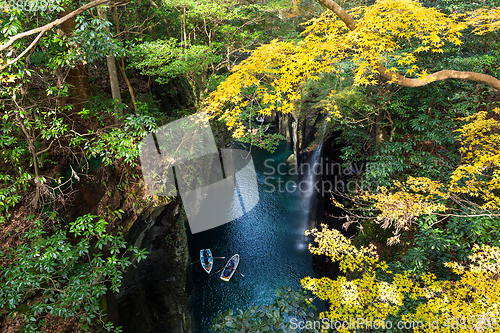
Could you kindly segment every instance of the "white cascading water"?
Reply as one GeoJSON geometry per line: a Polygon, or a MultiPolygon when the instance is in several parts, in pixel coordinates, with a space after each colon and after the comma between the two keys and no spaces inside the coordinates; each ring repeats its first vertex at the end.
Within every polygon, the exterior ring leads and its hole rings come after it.
{"type": "Polygon", "coordinates": [[[302,175],[302,179],[299,184],[302,198],[302,226],[299,231],[303,236],[296,246],[302,250],[307,250],[310,241],[309,237],[306,237],[304,233],[306,230],[314,227],[314,221],[310,218],[313,216],[312,212],[317,200],[318,195],[317,188],[320,185],[316,183],[321,175],[317,171],[319,167],[315,167],[320,162],[322,150],[323,142],[321,142],[316,149],[309,157],[305,163],[299,167],[299,174],[302,175]]]}
{"type": "MultiPolygon", "coordinates": [[[[313,206],[316,200],[318,192],[317,191],[316,183],[320,177],[320,175],[317,171],[319,167],[315,167],[320,163],[321,155],[322,157],[323,138],[326,128],[326,123],[325,123],[322,130],[321,135],[322,139],[315,150],[306,163],[310,167],[303,170],[307,170],[307,173],[303,179],[305,183],[303,188],[307,189],[303,194],[303,201],[304,209],[307,215],[307,222],[309,222],[310,213],[313,206]]],[[[318,170],[322,170],[321,166],[318,170]]]]}
{"type": "Polygon", "coordinates": [[[319,184],[316,184],[318,180],[320,175],[317,171],[319,168],[316,166],[319,165],[322,151],[323,142],[321,142],[313,153],[308,159],[307,163],[308,167],[304,166],[302,169],[307,173],[303,179],[303,183],[301,187],[303,190],[303,201],[304,211],[306,215],[306,220],[308,224],[311,211],[314,204],[317,198],[317,188],[319,188],[319,184]]]}

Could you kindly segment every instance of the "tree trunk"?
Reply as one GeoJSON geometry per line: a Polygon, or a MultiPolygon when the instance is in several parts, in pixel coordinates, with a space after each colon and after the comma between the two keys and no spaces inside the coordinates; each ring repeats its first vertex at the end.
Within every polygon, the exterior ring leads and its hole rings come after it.
{"type": "Polygon", "coordinates": [[[122,76],[126,83],[130,95],[134,110],[135,113],[137,113],[137,107],[135,97],[133,90],[133,88],[127,76],[126,76],[124,60],[122,57],[120,61],[118,64],[118,66],[122,75],[122,76]]]}
{"type": "MultiPolygon", "coordinates": [[[[79,60],[74,67],[70,69],[64,83],[69,85],[69,98],[67,99],[68,103],[73,104],[73,111],[77,112],[81,111],[86,100],[90,95],[89,85],[88,82],[89,76],[88,65],[79,60]]],[[[76,27],[76,16],[73,17],[67,20],[60,25],[63,32],[66,36],[70,37],[76,27]]],[[[66,8],[65,11],[61,12],[60,17],[63,17],[72,11],[70,8],[66,8]]],[[[74,48],[80,47],[77,44],[70,46],[74,48]]]]}
{"type": "MultiPolygon", "coordinates": [[[[57,79],[57,88],[61,90],[65,84],[66,82],[66,74],[63,70],[62,68],[58,67],[55,71],[55,75],[57,79]]],[[[61,108],[67,105],[68,104],[68,100],[66,96],[64,95],[60,95],[56,97],[56,107],[61,108]]]]}
{"type": "Polygon", "coordinates": [[[36,185],[34,198],[33,198],[31,203],[34,208],[39,208],[41,199],[41,188],[40,175],[38,165],[38,161],[37,156],[38,154],[34,145],[35,140],[32,134],[24,125],[22,119],[20,119],[19,114],[16,114],[16,120],[24,134],[28,144],[28,148],[32,156],[32,160],[34,168],[35,177],[34,181],[36,185]]]}
{"type": "MultiPolygon", "coordinates": [[[[106,57],[110,81],[112,96],[113,100],[117,103],[121,103],[122,102],[121,98],[117,71],[116,64],[116,60],[113,54],[106,55],[106,57]]],[[[114,117],[115,124],[120,123],[119,116],[123,115],[121,107],[116,106],[115,109],[116,114],[114,117]]]]}
{"type": "Polygon", "coordinates": [[[186,8],[184,5],[183,10],[183,19],[182,17],[183,22],[182,26],[183,31],[184,43],[184,47],[187,47],[187,43],[186,26],[186,8]]]}
{"type": "Polygon", "coordinates": [[[387,129],[382,125],[383,119],[384,121],[385,110],[380,110],[376,116],[375,125],[375,144],[377,148],[383,143],[387,141],[387,129]]]}
{"type": "MultiPolygon", "coordinates": [[[[113,100],[117,103],[122,103],[120,92],[116,62],[115,56],[111,53],[106,56],[107,65],[110,81],[111,91],[113,100]]],[[[118,124],[122,115],[123,115],[121,107],[115,106],[114,124],[118,124]]],[[[107,21],[107,13],[105,8],[100,8],[99,11],[100,18],[107,21]]],[[[110,31],[108,26],[108,32],[110,31]]]]}

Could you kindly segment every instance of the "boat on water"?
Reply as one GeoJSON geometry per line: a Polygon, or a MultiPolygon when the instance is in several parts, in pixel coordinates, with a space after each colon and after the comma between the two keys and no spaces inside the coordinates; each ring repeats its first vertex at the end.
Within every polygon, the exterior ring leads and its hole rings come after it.
{"type": "Polygon", "coordinates": [[[221,274],[220,279],[224,281],[229,281],[234,274],[238,266],[240,257],[239,258],[239,254],[234,254],[229,260],[226,264],[221,274]]]}
{"type": "Polygon", "coordinates": [[[200,251],[200,261],[203,268],[208,274],[210,273],[213,267],[213,257],[210,249],[203,249],[201,250],[200,251]]]}

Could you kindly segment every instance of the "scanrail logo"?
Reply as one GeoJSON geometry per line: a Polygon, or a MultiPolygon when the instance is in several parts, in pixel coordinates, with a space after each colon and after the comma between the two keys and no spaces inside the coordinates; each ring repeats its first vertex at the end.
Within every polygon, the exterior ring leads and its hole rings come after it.
{"type": "Polygon", "coordinates": [[[163,126],[155,133],[151,133],[142,140],[140,157],[144,180],[148,193],[157,196],[168,196],[180,193],[192,233],[198,233],[224,224],[242,216],[256,206],[259,199],[257,179],[252,158],[249,152],[239,149],[221,149],[219,154],[206,113],[200,113],[178,120],[163,126]]]}

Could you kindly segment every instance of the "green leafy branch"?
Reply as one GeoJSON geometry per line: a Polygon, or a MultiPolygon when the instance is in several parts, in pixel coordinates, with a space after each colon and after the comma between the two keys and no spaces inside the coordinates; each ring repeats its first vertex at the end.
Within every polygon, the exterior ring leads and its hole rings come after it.
{"type": "MultiPolygon", "coordinates": [[[[34,227],[23,236],[26,243],[15,249],[8,249],[0,253],[0,259],[7,263],[3,268],[3,274],[0,280],[0,307],[8,311],[9,316],[19,316],[26,322],[22,332],[34,332],[45,326],[48,315],[64,318],[76,317],[83,325],[102,323],[109,331],[113,329],[112,325],[103,323],[104,314],[99,305],[99,299],[109,290],[117,292],[121,282],[123,270],[131,264],[131,259],[120,254],[127,245],[121,235],[114,236],[106,232],[107,221],[89,214],[77,218],[76,221],[70,223],[68,232],[60,229],[50,236],[43,230],[43,221],[34,218],[34,227]],[[76,242],[70,239],[78,238],[76,242]]],[[[135,260],[139,261],[145,258],[147,251],[132,247],[128,249],[135,254],[135,260]]]]}

